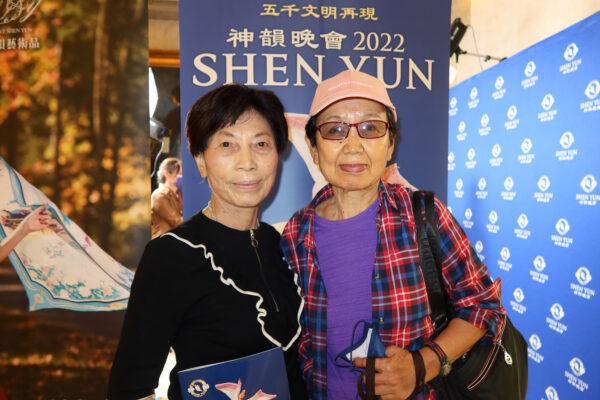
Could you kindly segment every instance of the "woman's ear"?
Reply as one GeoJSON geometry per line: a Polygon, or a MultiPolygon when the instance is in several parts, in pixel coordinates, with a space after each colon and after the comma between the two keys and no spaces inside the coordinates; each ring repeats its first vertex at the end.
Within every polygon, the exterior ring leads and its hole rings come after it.
{"type": "Polygon", "coordinates": [[[203,179],[206,178],[207,174],[205,158],[202,152],[195,157],[196,164],[199,171],[203,179]]]}

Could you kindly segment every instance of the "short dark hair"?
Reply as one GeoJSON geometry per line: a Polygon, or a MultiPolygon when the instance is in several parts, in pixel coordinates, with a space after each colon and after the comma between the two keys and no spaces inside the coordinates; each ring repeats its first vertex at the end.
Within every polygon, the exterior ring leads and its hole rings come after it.
{"type": "MultiPolygon", "coordinates": [[[[399,120],[396,120],[393,112],[390,108],[386,106],[386,115],[388,124],[388,128],[390,139],[395,145],[400,142],[400,125],[399,120]]],[[[319,114],[311,117],[305,126],[305,131],[306,135],[310,142],[313,147],[316,145],[316,141],[317,127],[316,122],[319,114]]]]}
{"type": "Polygon", "coordinates": [[[234,124],[243,113],[252,110],[261,115],[268,123],[274,135],[277,151],[280,155],[285,149],[288,143],[288,126],[285,117],[283,105],[277,96],[271,91],[251,88],[240,84],[227,84],[208,92],[197,100],[188,112],[186,122],[186,133],[189,149],[193,157],[205,151],[210,137],[223,128],[234,124]]]}

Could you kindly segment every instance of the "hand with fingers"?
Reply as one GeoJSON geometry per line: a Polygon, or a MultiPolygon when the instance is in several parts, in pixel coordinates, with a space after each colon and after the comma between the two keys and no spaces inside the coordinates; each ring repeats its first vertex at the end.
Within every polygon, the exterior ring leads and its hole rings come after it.
{"type": "Polygon", "coordinates": [[[34,210],[21,221],[14,231],[0,246],[0,262],[4,260],[13,250],[28,234],[48,227],[51,219],[50,215],[46,209],[46,205],[42,205],[34,210]]]}
{"type": "MultiPolygon", "coordinates": [[[[386,349],[386,358],[377,358],[375,361],[375,395],[379,396],[383,400],[401,400],[408,399],[414,391],[416,384],[416,378],[414,362],[411,353],[401,348],[394,346],[388,346],[386,349]]],[[[367,358],[357,358],[353,361],[355,366],[361,368],[366,368],[367,358]]]]}
{"type": "Polygon", "coordinates": [[[49,212],[47,210],[46,205],[42,205],[34,210],[28,215],[24,218],[20,225],[18,229],[22,229],[22,230],[25,235],[32,232],[41,230],[42,229],[48,227],[51,219],[49,212]]]}

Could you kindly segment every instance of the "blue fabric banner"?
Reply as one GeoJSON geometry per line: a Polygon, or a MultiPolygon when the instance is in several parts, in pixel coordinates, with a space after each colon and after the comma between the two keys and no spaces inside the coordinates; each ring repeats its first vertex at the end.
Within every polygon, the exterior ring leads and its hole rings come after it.
{"type": "Polygon", "coordinates": [[[530,379],[528,399],[600,399],[600,356],[596,350],[600,345],[600,300],[596,294],[600,261],[595,229],[600,225],[600,191],[597,187],[600,171],[598,127],[600,123],[600,12],[522,52],[450,90],[449,113],[448,197],[451,208],[494,276],[503,279],[503,304],[529,343],[530,379]]]}
{"type": "MultiPolygon", "coordinates": [[[[317,83],[347,69],[357,69],[379,77],[387,84],[401,121],[401,140],[396,157],[401,173],[415,185],[434,190],[444,198],[446,186],[447,119],[445,113],[447,106],[450,2],[422,1],[313,1],[273,1],[265,2],[221,0],[201,1],[182,0],[180,4],[180,29],[182,114],[184,115],[198,97],[222,84],[236,82],[274,91],[282,99],[287,111],[293,145],[283,159],[280,177],[269,200],[263,210],[262,219],[270,223],[284,223],[296,210],[308,204],[314,191],[323,184],[320,174],[310,159],[304,139],[304,124],[317,83]]],[[[209,186],[201,182],[193,158],[184,150],[184,217],[188,217],[205,206],[209,197],[209,186]]]]}

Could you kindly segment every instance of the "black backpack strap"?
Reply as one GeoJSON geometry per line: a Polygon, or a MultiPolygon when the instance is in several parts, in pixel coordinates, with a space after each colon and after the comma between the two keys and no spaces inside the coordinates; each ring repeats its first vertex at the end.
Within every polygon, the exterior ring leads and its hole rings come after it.
{"type": "Polygon", "coordinates": [[[417,236],[422,271],[426,286],[431,312],[431,316],[436,334],[440,332],[445,326],[448,321],[447,298],[445,290],[442,283],[441,268],[441,253],[435,208],[434,193],[425,191],[415,191],[412,195],[412,204],[417,236]]]}
{"type": "Polygon", "coordinates": [[[360,399],[365,400],[373,400],[380,397],[375,397],[375,363],[376,357],[367,357],[366,362],[366,367],[365,371],[360,374],[357,381],[357,389],[360,399]]]}

